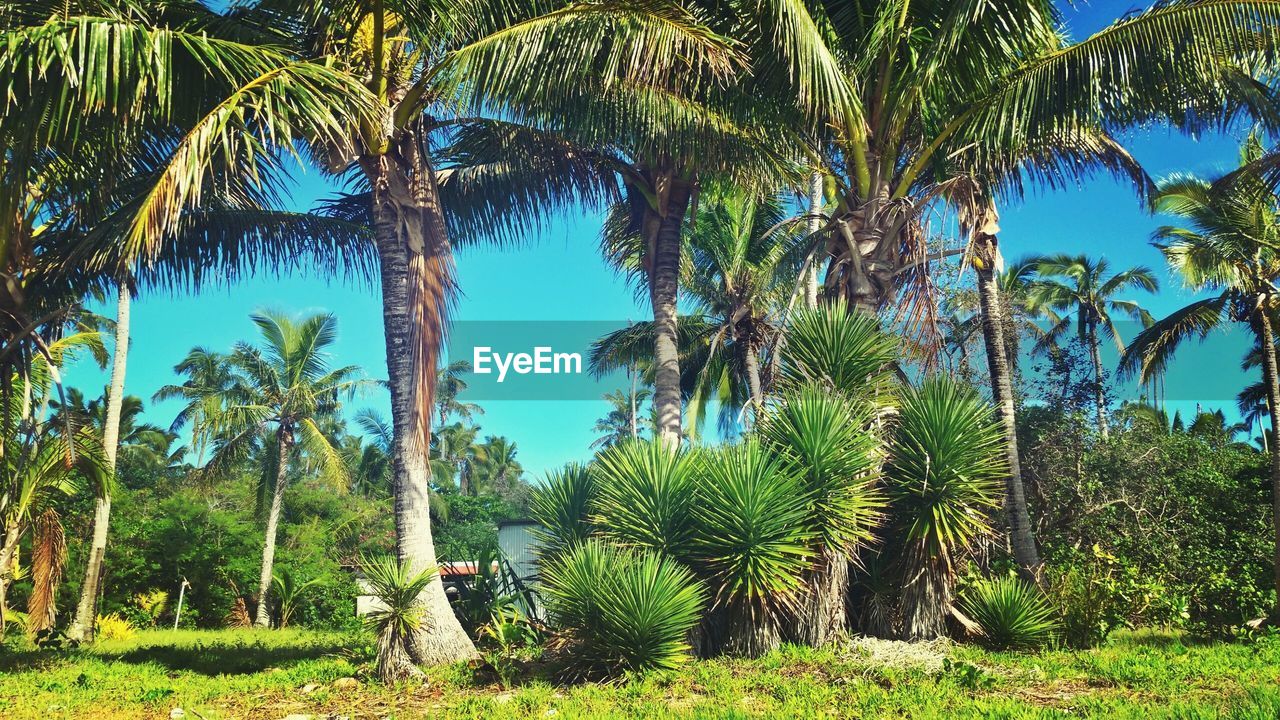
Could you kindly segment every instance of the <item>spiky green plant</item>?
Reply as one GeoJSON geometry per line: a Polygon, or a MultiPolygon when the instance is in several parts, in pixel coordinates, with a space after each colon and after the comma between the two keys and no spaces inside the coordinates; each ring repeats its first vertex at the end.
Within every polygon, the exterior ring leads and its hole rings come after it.
{"type": "Polygon", "coordinates": [[[817,646],[831,641],[844,626],[846,614],[845,599],[848,593],[848,563],[859,548],[870,544],[885,501],[877,485],[883,456],[873,423],[874,409],[870,403],[855,401],[842,394],[833,394],[820,385],[812,383],[785,392],[766,412],[758,430],[767,448],[778,455],[800,480],[808,510],[806,521],[818,538],[818,563],[806,576],[808,588],[790,635],[797,641],[817,646]]]}
{"type": "Polygon", "coordinates": [[[622,545],[659,551],[678,558],[685,556],[692,531],[690,516],[696,479],[696,456],[687,450],[667,448],[660,440],[627,442],[610,448],[599,454],[590,467],[596,481],[596,494],[591,521],[604,536],[622,545]]]}
{"type": "Polygon", "coordinates": [[[695,523],[691,545],[693,567],[706,576],[716,605],[728,613],[728,626],[722,649],[737,654],[759,656],[780,644],[780,612],[794,604],[803,587],[803,572],[810,567],[817,534],[809,520],[811,511],[805,499],[805,487],[797,472],[777,454],[754,440],[705,453],[701,462],[692,517],[695,523]]]}
{"type": "Polygon", "coordinates": [[[1045,596],[1035,587],[1015,577],[1008,576],[995,579],[980,581],[969,588],[960,602],[960,610],[978,626],[980,642],[994,649],[1027,649],[1044,647],[1051,642],[1060,629],[1059,621],[1045,596]]]}
{"type": "Polygon", "coordinates": [[[381,605],[365,617],[366,624],[379,636],[378,653],[378,674],[385,679],[401,679],[422,674],[411,661],[407,644],[411,635],[420,629],[426,611],[419,602],[419,598],[438,573],[435,568],[414,572],[409,565],[389,555],[379,556],[366,556],[362,558],[361,569],[370,586],[371,593],[381,605]]]}
{"type": "Polygon", "coordinates": [[[571,651],[566,655],[572,670],[583,675],[615,675],[624,671],[677,668],[689,659],[688,635],[701,616],[705,598],[691,572],[672,559],[650,551],[632,551],[591,539],[552,559],[543,569],[544,593],[552,622],[572,639],[571,651]]]}
{"type": "Polygon", "coordinates": [[[793,387],[814,382],[858,397],[881,398],[888,396],[893,378],[892,363],[898,358],[898,344],[896,339],[882,331],[874,317],[850,313],[841,299],[818,308],[800,310],[794,315],[782,341],[780,372],[783,384],[793,387]]]}
{"type": "Polygon", "coordinates": [[[297,581],[287,568],[279,567],[274,572],[272,578],[272,586],[276,596],[276,624],[278,628],[286,628],[297,611],[307,589],[320,583],[320,578],[315,578],[302,582],[297,581]]]}
{"type": "Polygon", "coordinates": [[[885,471],[895,535],[889,546],[900,548],[898,559],[902,580],[902,634],[909,639],[928,639],[944,634],[944,620],[951,606],[957,561],[979,538],[991,531],[990,518],[999,507],[1001,480],[1007,471],[1002,448],[1003,433],[989,405],[971,388],[946,377],[936,377],[904,393],[885,471]]]}
{"type": "Polygon", "coordinates": [[[542,558],[554,557],[585,540],[592,534],[593,530],[589,517],[590,504],[595,491],[595,478],[585,465],[570,463],[559,469],[548,472],[546,479],[542,485],[534,489],[531,496],[529,510],[531,518],[537,522],[539,527],[535,532],[541,546],[542,558]]]}

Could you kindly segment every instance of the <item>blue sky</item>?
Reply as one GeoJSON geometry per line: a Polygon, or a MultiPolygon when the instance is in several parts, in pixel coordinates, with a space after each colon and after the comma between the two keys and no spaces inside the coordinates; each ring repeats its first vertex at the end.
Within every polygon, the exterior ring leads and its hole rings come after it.
{"type": "MultiPolygon", "coordinates": [[[[207,291],[197,296],[144,295],[134,305],[127,392],[148,399],[159,386],[177,381],[171,368],[195,344],[225,351],[236,341],[256,337],[247,316],[257,308],[274,308],[293,313],[324,310],[335,312],[340,321],[335,363],[363,365],[370,376],[385,377],[380,302],[376,288],[350,286],[316,277],[253,278],[226,289],[207,291]]],[[[460,250],[457,269],[463,294],[456,313],[457,320],[596,320],[618,322],[647,317],[649,309],[635,302],[633,291],[600,260],[597,244],[598,216],[572,214],[518,248],[460,250]]],[[[1003,210],[1001,241],[1007,259],[1031,253],[1074,252],[1107,257],[1118,268],[1142,263],[1156,270],[1163,283],[1159,297],[1141,298],[1157,317],[1187,302],[1191,295],[1170,283],[1161,257],[1146,241],[1160,221],[1146,214],[1130,188],[1101,175],[1083,186],[1051,193],[1035,193],[1003,210]]],[[[602,401],[525,401],[483,401],[482,433],[506,435],[518,443],[520,460],[535,476],[566,461],[587,458],[594,422],[606,409],[602,401]]],[[[1215,173],[1234,167],[1239,136],[1214,136],[1196,140],[1173,134],[1163,127],[1130,132],[1123,140],[1140,162],[1157,178],[1173,172],[1215,173]]],[[[1076,36],[1094,31],[1132,8],[1128,3],[1101,2],[1065,9],[1069,32],[1076,36]]],[[[300,177],[295,203],[304,209],[329,189],[315,172],[300,177]]],[[[69,383],[91,390],[105,383],[105,374],[83,363],[69,372],[69,383]]],[[[177,411],[175,403],[148,404],[148,420],[167,426],[177,411]]],[[[1220,357],[1222,373],[1235,373],[1238,352],[1220,357]]],[[[371,396],[355,404],[383,408],[386,396],[371,396]]]]}

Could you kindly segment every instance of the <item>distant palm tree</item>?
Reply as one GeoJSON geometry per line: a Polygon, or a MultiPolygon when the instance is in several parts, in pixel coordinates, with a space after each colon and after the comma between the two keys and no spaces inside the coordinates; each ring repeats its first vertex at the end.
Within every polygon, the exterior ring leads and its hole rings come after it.
{"type": "Polygon", "coordinates": [[[170,431],[176,433],[187,426],[191,427],[191,447],[195,456],[194,461],[197,466],[203,465],[206,453],[214,439],[214,421],[220,411],[223,394],[229,389],[235,379],[228,356],[200,347],[194,347],[174,368],[175,373],[188,377],[181,385],[167,385],[160,388],[153,396],[154,403],[173,399],[186,401],[171,425],[170,431]]]}
{"type": "MultiPolygon", "coordinates": [[[[1258,163],[1266,154],[1259,135],[1253,132],[1241,147],[1241,169],[1211,180],[1179,174],[1161,182],[1151,201],[1154,211],[1172,214],[1184,223],[1180,226],[1164,226],[1154,231],[1153,242],[1165,257],[1174,273],[1192,291],[1217,291],[1214,295],[1193,302],[1160,320],[1134,339],[1121,361],[1121,373],[1136,373],[1143,382],[1163,374],[1180,344],[1193,337],[1202,339],[1215,329],[1231,321],[1245,323],[1255,336],[1255,345],[1261,356],[1264,393],[1273,423],[1271,439],[1275,439],[1276,408],[1280,400],[1280,374],[1277,370],[1275,322],[1280,305],[1275,283],[1280,276],[1280,203],[1258,163]]],[[[1275,538],[1275,584],[1280,591],[1280,446],[1273,441],[1270,446],[1275,538]]],[[[1280,605],[1272,613],[1280,617],[1280,605]]]]}
{"type": "Polygon", "coordinates": [[[1109,434],[1100,338],[1104,334],[1113,340],[1120,353],[1125,352],[1125,343],[1113,319],[1114,315],[1126,315],[1146,328],[1151,326],[1153,321],[1149,313],[1135,301],[1116,299],[1120,293],[1135,289],[1153,293],[1158,289],[1158,282],[1149,268],[1139,266],[1112,274],[1106,258],[1093,259],[1085,256],[1055,255],[1031,260],[1038,275],[1027,290],[1028,305],[1034,309],[1065,315],[1042,338],[1041,345],[1056,341],[1074,324],[1077,334],[1090,353],[1094,373],[1096,418],[1100,433],[1105,439],[1109,434]]]}
{"type": "Polygon", "coordinates": [[[482,486],[490,492],[498,494],[507,493],[518,482],[524,471],[517,458],[517,448],[515,443],[503,436],[488,436],[483,443],[475,447],[474,460],[475,467],[472,485],[473,493],[478,494],[482,486]]]}
{"type": "Polygon", "coordinates": [[[472,371],[471,362],[463,360],[453,362],[438,371],[435,402],[437,409],[439,426],[444,427],[452,416],[469,423],[476,415],[482,415],[485,411],[478,405],[460,401],[459,396],[469,386],[462,376],[472,371]]]}
{"type": "Polygon", "coordinates": [[[321,430],[320,421],[339,412],[342,397],[348,397],[363,385],[355,365],[331,369],[328,352],[336,337],[336,318],[330,314],[316,314],[297,321],[276,312],[259,312],[250,316],[261,332],[262,348],[241,341],[228,359],[234,375],[229,386],[217,393],[219,409],[210,420],[217,438],[216,451],[203,472],[210,475],[228,470],[260,446],[264,431],[274,427],[270,453],[263,455],[276,477],[266,524],[255,624],[264,627],[271,623],[267,598],[271,585],[276,539],[290,462],[297,447],[305,451],[313,464],[338,488],[348,487],[348,470],[332,440],[321,430]]]}
{"type": "Polygon", "coordinates": [[[651,396],[651,392],[646,388],[636,388],[634,393],[615,390],[604,394],[603,399],[610,404],[610,411],[597,420],[593,429],[599,436],[590,446],[595,449],[604,449],[615,445],[628,439],[638,439],[644,436],[644,428],[639,424],[638,416],[643,405],[651,396]]]}

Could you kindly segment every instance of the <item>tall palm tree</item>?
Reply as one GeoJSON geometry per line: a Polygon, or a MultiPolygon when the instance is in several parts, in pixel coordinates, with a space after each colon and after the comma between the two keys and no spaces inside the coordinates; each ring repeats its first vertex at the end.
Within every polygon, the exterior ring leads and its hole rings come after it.
{"type": "MultiPolygon", "coordinates": [[[[680,9],[613,2],[571,6],[461,2],[427,14],[413,0],[352,0],[336,3],[265,1],[235,5],[223,14],[195,2],[166,3],[151,9],[130,1],[70,3],[49,1],[0,4],[5,29],[0,61],[0,82],[8,88],[2,121],[21,140],[12,154],[26,162],[46,140],[74,138],[85,119],[108,117],[129,130],[151,119],[179,127],[179,140],[161,149],[165,161],[151,189],[131,211],[125,245],[145,263],[154,259],[182,215],[208,187],[224,180],[244,196],[273,192],[298,139],[310,144],[313,156],[335,173],[350,169],[366,181],[365,207],[379,250],[394,428],[398,551],[402,561],[418,569],[435,566],[428,515],[428,443],[437,357],[453,292],[452,258],[428,134],[452,129],[457,110],[501,114],[504,107],[530,108],[581,89],[604,69],[622,82],[656,82],[671,90],[675,81],[728,51],[680,9]],[[213,158],[225,158],[231,172],[219,178],[213,158]]],[[[430,621],[414,630],[407,658],[428,664],[471,656],[475,650],[454,619],[437,577],[420,597],[430,621]]],[[[0,253],[9,248],[8,234],[0,239],[0,253]]],[[[392,675],[416,674],[408,666],[392,675]]],[[[0,206],[13,207],[8,193],[0,206]]]]}
{"type": "MultiPolygon", "coordinates": [[[[1254,334],[1261,357],[1265,395],[1272,422],[1271,437],[1275,439],[1275,420],[1280,402],[1280,375],[1277,370],[1275,320],[1279,304],[1274,282],[1280,277],[1280,202],[1256,164],[1265,154],[1260,137],[1254,132],[1241,147],[1241,169],[1211,180],[1179,174],[1162,181],[1151,202],[1153,210],[1174,216],[1183,224],[1160,227],[1153,235],[1153,242],[1168,261],[1171,271],[1191,290],[1217,293],[1195,301],[1160,320],[1135,338],[1122,358],[1120,368],[1123,374],[1137,374],[1143,382],[1162,374],[1179,346],[1189,338],[1201,338],[1227,322],[1244,322],[1254,334]]],[[[1280,447],[1272,441],[1270,449],[1275,531],[1275,581],[1280,592],[1280,447]]]]}
{"type": "Polygon", "coordinates": [[[452,362],[439,370],[436,388],[436,402],[439,427],[445,426],[451,417],[456,416],[462,421],[470,422],[477,415],[483,414],[484,410],[478,404],[463,402],[459,398],[468,385],[463,376],[472,370],[470,362],[463,360],[452,362]]]}
{"type": "Polygon", "coordinates": [[[1102,335],[1110,336],[1120,353],[1124,353],[1125,343],[1115,323],[1114,315],[1126,315],[1146,328],[1151,326],[1153,319],[1136,301],[1117,299],[1118,294],[1131,290],[1140,290],[1153,293],[1158,289],[1157,279],[1148,268],[1139,266],[1111,274],[1106,258],[1093,259],[1086,256],[1054,255],[1033,260],[1038,277],[1032,282],[1028,291],[1030,307],[1047,309],[1063,316],[1046,334],[1041,343],[1056,341],[1074,324],[1078,336],[1089,351],[1094,373],[1094,394],[1097,425],[1103,438],[1107,438],[1109,433],[1101,351],[1102,335]]]}
{"type": "Polygon", "coordinates": [[[258,442],[264,430],[271,429],[276,457],[266,456],[275,475],[265,533],[255,623],[265,628],[271,618],[268,602],[278,528],[290,463],[297,448],[305,451],[321,473],[339,488],[347,488],[347,470],[337,448],[321,429],[320,420],[338,413],[342,398],[350,396],[363,385],[355,366],[331,368],[328,351],[336,338],[336,317],[325,313],[294,320],[279,313],[261,312],[251,315],[261,334],[262,348],[240,342],[229,359],[235,375],[229,387],[218,393],[221,406],[213,421],[218,437],[217,449],[203,472],[216,475],[245,458],[258,442]]]}
{"type": "Polygon", "coordinates": [[[223,394],[233,383],[234,377],[229,357],[203,347],[194,347],[174,368],[174,373],[188,377],[181,385],[167,385],[160,388],[153,396],[153,401],[182,400],[184,404],[171,425],[170,431],[176,433],[189,426],[191,430],[191,447],[197,467],[203,465],[210,445],[214,441],[215,420],[220,410],[223,394]]]}
{"type": "MultiPolygon", "coordinates": [[[[686,234],[685,261],[680,280],[691,310],[680,318],[679,351],[682,367],[681,390],[686,402],[685,433],[693,438],[700,434],[711,400],[719,405],[721,430],[729,432],[738,425],[744,408],[750,407],[755,416],[760,413],[769,384],[771,368],[766,353],[776,340],[782,312],[794,291],[801,262],[794,231],[779,227],[786,215],[781,197],[758,198],[740,190],[720,188],[702,200],[686,234]]],[[[655,327],[652,322],[641,322],[601,338],[593,347],[589,364],[593,373],[600,375],[626,365],[654,366],[652,335],[655,327]]]]}
{"type": "Polygon", "coordinates": [[[503,436],[488,436],[476,449],[474,462],[477,466],[473,480],[473,490],[477,495],[481,485],[486,486],[489,492],[501,494],[508,493],[521,477],[524,471],[517,458],[517,448],[515,443],[503,436]]]}

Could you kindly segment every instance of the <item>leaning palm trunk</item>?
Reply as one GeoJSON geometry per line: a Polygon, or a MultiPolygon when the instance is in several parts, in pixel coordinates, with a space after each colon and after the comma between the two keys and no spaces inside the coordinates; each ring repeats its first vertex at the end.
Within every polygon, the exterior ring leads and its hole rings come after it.
{"type": "MultiPolygon", "coordinates": [[[[1262,304],[1256,313],[1260,347],[1262,351],[1264,376],[1267,392],[1268,407],[1272,424],[1272,432],[1277,433],[1277,408],[1280,408],[1280,371],[1278,371],[1274,332],[1265,295],[1262,304]]],[[[1272,611],[1272,621],[1280,624],[1280,443],[1272,443],[1270,455],[1273,509],[1274,554],[1273,570],[1278,600],[1278,604],[1272,611]]]]}
{"type": "Polygon", "coordinates": [[[1103,369],[1100,348],[1100,343],[1097,332],[1096,325],[1091,321],[1087,333],[1094,373],[1096,419],[1100,435],[1105,441],[1109,436],[1106,401],[1103,383],[1103,369]]]}
{"type": "Polygon", "coordinates": [[[270,627],[270,618],[268,595],[272,584],[274,557],[283,497],[286,489],[288,467],[293,440],[293,436],[288,428],[281,426],[277,436],[278,447],[277,472],[265,533],[256,611],[254,624],[258,627],[270,627]]]}
{"type": "Polygon", "coordinates": [[[998,251],[995,236],[977,233],[974,249],[978,283],[983,335],[992,387],[992,396],[1004,430],[1006,455],[1009,473],[1006,482],[1005,506],[1011,547],[1020,573],[1027,581],[1038,582],[1040,563],[1027,508],[1023,481],[1021,473],[1016,427],[1016,414],[1009,360],[1005,355],[1006,342],[1003,334],[1006,326],[994,271],[995,261],[998,251]]]}
{"type": "Polygon", "coordinates": [[[690,183],[678,178],[670,178],[664,213],[650,211],[646,220],[647,235],[651,238],[650,294],[655,327],[654,348],[655,366],[653,404],[659,438],[670,448],[680,444],[682,433],[680,377],[678,350],[677,304],[681,255],[681,238],[683,221],[690,202],[692,187],[690,183]]]}
{"type": "MultiPolygon", "coordinates": [[[[108,388],[106,415],[103,433],[103,451],[108,471],[113,474],[116,467],[119,443],[119,434],[130,334],[131,291],[127,280],[122,280],[118,287],[117,312],[110,383],[108,388]]],[[[72,639],[87,643],[94,642],[96,619],[108,537],[111,508],[111,496],[109,490],[96,500],[90,549],[76,615],[67,635],[72,639]]]]}
{"type": "Polygon", "coordinates": [[[749,401],[753,415],[752,420],[753,424],[758,422],[760,413],[762,412],[764,399],[759,359],[756,349],[751,343],[751,338],[746,338],[743,360],[747,376],[750,395],[749,401]]]}
{"type": "MultiPolygon", "coordinates": [[[[398,558],[415,572],[437,568],[430,518],[430,469],[427,457],[436,366],[454,290],[453,262],[434,172],[411,133],[406,133],[391,153],[361,159],[373,189],[373,213],[381,273],[384,325],[393,430],[394,509],[398,558]]],[[[450,608],[441,580],[434,578],[419,598],[424,610],[422,627],[408,639],[407,654],[389,654],[389,661],[400,663],[441,664],[474,657],[476,650],[450,608]]],[[[389,668],[387,678],[413,674],[409,667],[389,668]]]]}

